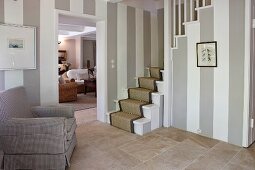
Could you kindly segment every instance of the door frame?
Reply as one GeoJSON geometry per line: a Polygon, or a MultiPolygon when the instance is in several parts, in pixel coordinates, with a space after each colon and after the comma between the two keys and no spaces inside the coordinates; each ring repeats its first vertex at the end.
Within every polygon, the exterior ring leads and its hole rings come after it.
{"type": "Polygon", "coordinates": [[[250,127],[250,117],[251,117],[253,113],[251,113],[250,108],[250,95],[252,91],[250,90],[252,90],[250,86],[251,80],[250,81],[251,71],[250,61],[251,59],[251,54],[250,50],[251,46],[251,27],[252,29],[251,20],[251,0],[246,0],[245,3],[245,58],[244,67],[245,65],[244,74],[244,99],[243,118],[243,147],[247,147],[251,144],[253,143],[252,136],[252,130],[250,127]]]}

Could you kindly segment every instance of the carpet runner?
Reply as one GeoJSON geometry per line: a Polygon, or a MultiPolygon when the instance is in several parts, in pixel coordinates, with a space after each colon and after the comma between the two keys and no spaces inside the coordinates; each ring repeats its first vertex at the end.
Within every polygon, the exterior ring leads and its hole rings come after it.
{"type": "Polygon", "coordinates": [[[152,67],[149,69],[150,73],[150,77],[139,77],[138,79],[138,83],[139,87],[135,88],[129,88],[128,91],[128,99],[120,100],[119,101],[120,110],[116,112],[110,113],[110,123],[111,125],[129,132],[134,133],[134,125],[133,121],[137,120],[138,119],[143,118],[143,112],[142,107],[145,105],[151,104],[152,102],[151,97],[151,93],[157,91],[156,81],[158,81],[162,80],[161,69],[162,68],[156,67],[152,67]]]}

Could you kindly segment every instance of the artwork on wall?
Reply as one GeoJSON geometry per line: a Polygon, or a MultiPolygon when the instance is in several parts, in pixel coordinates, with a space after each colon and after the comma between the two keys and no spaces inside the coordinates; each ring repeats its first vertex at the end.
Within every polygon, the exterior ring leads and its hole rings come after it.
{"type": "Polygon", "coordinates": [[[203,42],[197,43],[197,67],[217,67],[217,42],[215,41],[211,41],[213,42],[203,42]]]}
{"type": "Polygon", "coordinates": [[[0,70],[6,70],[27,69],[36,69],[36,28],[34,27],[18,25],[6,24],[0,24],[0,70]]]}
{"type": "Polygon", "coordinates": [[[58,60],[59,64],[65,64],[67,61],[67,51],[65,50],[58,50],[58,60]]]}

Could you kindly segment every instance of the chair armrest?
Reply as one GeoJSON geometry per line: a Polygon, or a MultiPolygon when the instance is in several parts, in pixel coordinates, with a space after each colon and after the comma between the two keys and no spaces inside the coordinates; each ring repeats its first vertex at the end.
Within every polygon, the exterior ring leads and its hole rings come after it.
{"type": "Polygon", "coordinates": [[[13,155],[18,154],[63,154],[65,151],[65,147],[66,135],[67,133],[65,129],[65,118],[25,118],[19,119],[21,118],[16,118],[3,122],[1,122],[0,127],[0,145],[4,147],[2,147],[5,154],[9,154],[13,155]]]}
{"type": "Polygon", "coordinates": [[[35,118],[36,117],[59,117],[74,118],[74,108],[70,106],[46,106],[48,107],[40,106],[35,106],[37,107],[32,107],[31,111],[35,118]]]}
{"type": "Polygon", "coordinates": [[[0,136],[5,136],[26,135],[45,134],[49,134],[53,135],[64,136],[66,132],[65,131],[65,118],[14,118],[0,123],[0,136]]]}

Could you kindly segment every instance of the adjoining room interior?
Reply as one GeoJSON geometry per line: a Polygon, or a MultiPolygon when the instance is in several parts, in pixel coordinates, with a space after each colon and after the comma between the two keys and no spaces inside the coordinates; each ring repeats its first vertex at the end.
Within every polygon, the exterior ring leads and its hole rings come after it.
{"type": "Polygon", "coordinates": [[[58,62],[59,84],[59,101],[61,105],[69,106],[73,106],[75,109],[75,111],[85,110],[91,108],[96,108],[96,94],[97,96],[96,89],[96,23],[88,22],[86,19],[64,15],[59,14],[58,34],[58,62]]]}

